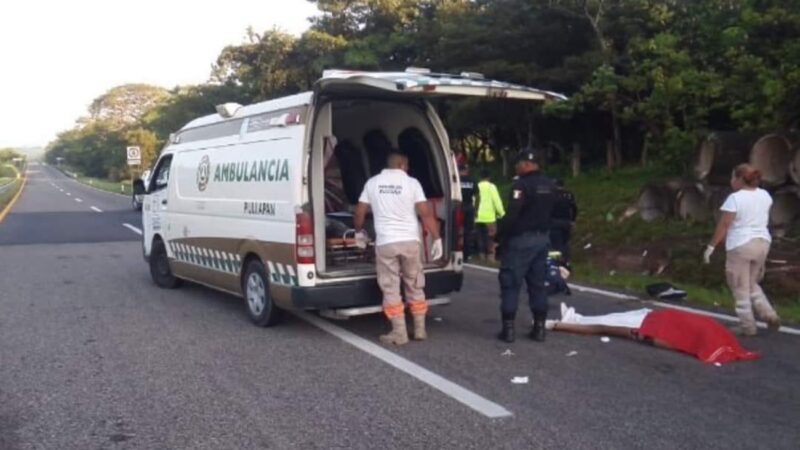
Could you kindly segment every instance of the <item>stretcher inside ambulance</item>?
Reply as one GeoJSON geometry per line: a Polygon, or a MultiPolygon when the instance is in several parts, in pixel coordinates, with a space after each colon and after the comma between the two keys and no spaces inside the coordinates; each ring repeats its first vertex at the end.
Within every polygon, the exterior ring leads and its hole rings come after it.
{"type": "MultiPolygon", "coordinates": [[[[378,100],[344,100],[333,102],[333,134],[325,137],[324,153],[325,219],[325,258],[328,271],[374,271],[374,247],[375,231],[372,225],[372,219],[368,216],[367,229],[371,241],[366,249],[359,248],[355,239],[353,227],[353,212],[366,181],[386,168],[386,159],[391,150],[399,150],[408,156],[410,168],[409,175],[417,179],[422,186],[426,197],[440,224],[441,233],[444,241],[448,238],[449,210],[452,206],[444,187],[447,182],[448,167],[445,160],[446,154],[438,143],[422,109],[412,104],[378,100]]],[[[421,241],[427,249],[431,240],[424,233],[420,225],[421,241]]],[[[425,261],[435,266],[435,261],[425,261]]]]}

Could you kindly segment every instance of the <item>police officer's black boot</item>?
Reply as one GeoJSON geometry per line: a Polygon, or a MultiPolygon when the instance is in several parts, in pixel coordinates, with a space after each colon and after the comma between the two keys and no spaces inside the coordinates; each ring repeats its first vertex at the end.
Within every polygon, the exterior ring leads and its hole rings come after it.
{"type": "Polygon", "coordinates": [[[515,340],[514,317],[504,315],[502,318],[502,329],[498,335],[498,339],[505,342],[509,343],[513,343],[515,340]]]}
{"type": "Polygon", "coordinates": [[[533,328],[529,335],[532,340],[539,342],[545,342],[545,337],[546,331],[545,326],[546,316],[542,315],[535,315],[534,317],[533,328]]]}

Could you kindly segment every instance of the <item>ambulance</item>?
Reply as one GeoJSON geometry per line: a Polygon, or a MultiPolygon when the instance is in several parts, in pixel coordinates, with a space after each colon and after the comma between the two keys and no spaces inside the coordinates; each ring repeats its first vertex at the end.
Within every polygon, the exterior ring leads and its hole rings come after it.
{"type": "MultiPolygon", "coordinates": [[[[353,228],[353,212],[366,180],[383,170],[387,154],[395,148],[409,155],[410,174],[420,182],[440,224],[445,254],[438,260],[425,259],[426,294],[432,303],[445,303],[447,294],[461,289],[463,274],[463,219],[458,171],[445,128],[430,101],[447,95],[526,100],[537,102],[563,100],[560,94],[487,79],[478,74],[437,74],[421,68],[400,72],[326,71],[313,87],[313,91],[246,106],[231,103],[218,106],[216,114],[195,119],[173,134],[159,157],[148,180],[137,180],[133,189],[143,198],[143,251],[154,283],[163,288],[177,288],[184,280],[243,297],[247,313],[255,324],[266,327],[278,323],[285,310],[317,310],[342,316],[381,311],[381,294],[376,281],[374,247],[357,246],[353,228]]],[[[429,255],[430,236],[420,235],[424,255],[429,255]]],[[[375,239],[370,218],[366,230],[375,239]]]]}

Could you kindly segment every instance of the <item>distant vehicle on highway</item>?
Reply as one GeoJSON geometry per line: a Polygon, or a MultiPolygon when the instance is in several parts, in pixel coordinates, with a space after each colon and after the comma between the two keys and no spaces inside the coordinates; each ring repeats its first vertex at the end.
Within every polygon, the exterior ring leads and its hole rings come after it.
{"type": "MultiPolygon", "coordinates": [[[[137,211],[141,211],[143,204],[144,194],[138,192],[138,194],[134,191],[132,194],[132,205],[133,209],[137,211]]],[[[148,169],[143,172],[139,178],[146,187],[148,181],[151,171],[148,169]]]]}
{"type": "MultiPolygon", "coordinates": [[[[352,228],[353,211],[366,181],[384,168],[387,154],[393,149],[403,150],[410,159],[410,175],[418,179],[440,223],[445,249],[442,259],[425,261],[426,295],[432,300],[462,288],[463,219],[458,171],[445,128],[429,100],[444,96],[492,97],[538,101],[564,99],[559,94],[485,79],[478,74],[433,74],[424,69],[410,69],[405,72],[381,73],[328,70],[309,92],[242,107],[231,103],[218,106],[216,114],[196,119],[171,136],[148,180],[136,180],[133,195],[143,196],[143,251],[155,284],[165,288],[175,288],[185,279],[245,298],[248,315],[256,325],[269,326],[278,322],[284,309],[323,310],[344,315],[381,311],[382,296],[376,281],[373,246],[359,247],[352,228]]],[[[430,246],[429,236],[421,236],[422,245],[430,246]]]]}

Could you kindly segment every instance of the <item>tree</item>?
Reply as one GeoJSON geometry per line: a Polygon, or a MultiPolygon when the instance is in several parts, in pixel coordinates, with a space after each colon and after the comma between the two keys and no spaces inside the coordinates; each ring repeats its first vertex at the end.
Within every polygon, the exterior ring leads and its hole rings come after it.
{"type": "Polygon", "coordinates": [[[0,150],[0,164],[8,163],[12,161],[16,158],[20,158],[23,156],[13,148],[4,148],[0,150]]]}
{"type": "Polygon", "coordinates": [[[106,122],[111,128],[120,129],[135,124],[151,109],[166,101],[169,97],[168,91],[159,87],[143,84],[128,84],[115,87],[95,99],[89,107],[89,118],[82,122],[97,121],[106,122]]]}
{"type": "Polygon", "coordinates": [[[252,101],[260,101],[292,92],[295,86],[291,79],[292,71],[289,66],[289,57],[296,43],[296,39],[292,35],[273,29],[260,35],[251,29],[247,29],[247,41],[243,45],[229,46],[223,49],[212,69],[212,80],[221,84],[234,85],[240,87],[245,96],[252,101]]]}

